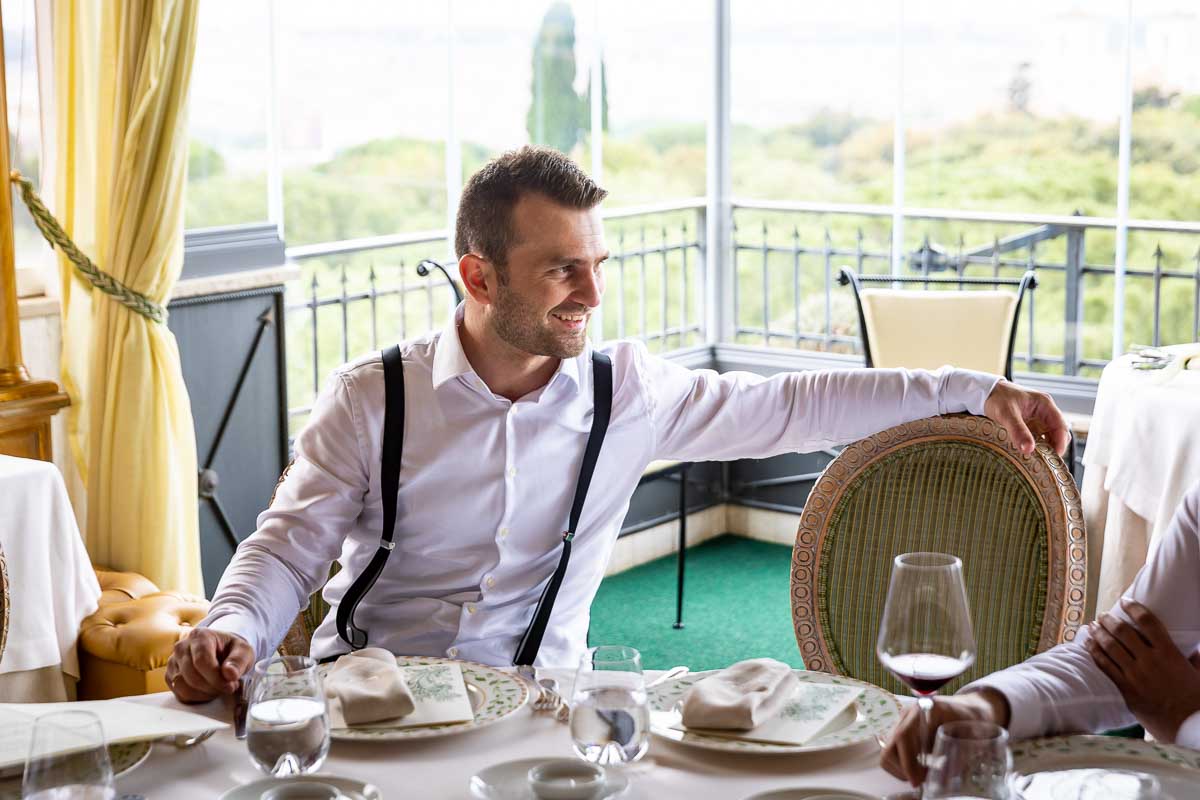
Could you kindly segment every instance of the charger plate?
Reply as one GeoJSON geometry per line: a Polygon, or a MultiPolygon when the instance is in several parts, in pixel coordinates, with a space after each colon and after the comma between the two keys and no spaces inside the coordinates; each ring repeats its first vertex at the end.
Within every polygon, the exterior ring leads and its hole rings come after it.
{"type": "Polygon", "coordinates": [[[887,691],[868,683],[850,678],[812,671],[794,670],[796,677],[804,683],[823,683],[860,688],[862,693],[854,704],[833,719],[819,735],[802,746],[752,741],[703,732],[678,730],[672,726],[680,723],[683,696],[695,682],[716,673],[715,671],[692,673],[648,689],[648,696],[651,713],[651,732],[661,738],[706,749],[753,754],[790,754],[826,751],[876,741],[876,737],[886,738],[898,721],[901,709],[898,699],[887,691]]]}
{"type": "MultiPolygon", "coordinates": [[[[1104,784],[1116,787],[1120,779],[1114,772],[1127,771],[1152,775],[1159,780],[1166,797],[1179,799],[1195,797],[1200,783],[1200,752],[1160,743],[1106,736],[1066,736],[1023,741],[1013,744],[1014,784],[1025,800],[1056,800],[1060,797],[1076,797],[1083,782],[1099,775],[1111,774],[1104,784]]],[[[1115,790],[1110,796],[1117,800],[1123,796],[1115,790]]]]}
{"type": "MultiPolygon", "coordinates": [[[[339,741],[382,741],[432,738],[452,735],[489,726],[509,717],[526,703],[529,695],[527,685],[515,675],[498,669],[473,662],[423,656],[396,656],[397,665],[402,667],[444,664],[458,664],[461,669],[474,715],[473,721],[420,726],[392,727],[334,728],[330,733],[332,739],[339,741]]],[[[330,665],[321,665],[320,670],[323,678],[330,665]]]]}

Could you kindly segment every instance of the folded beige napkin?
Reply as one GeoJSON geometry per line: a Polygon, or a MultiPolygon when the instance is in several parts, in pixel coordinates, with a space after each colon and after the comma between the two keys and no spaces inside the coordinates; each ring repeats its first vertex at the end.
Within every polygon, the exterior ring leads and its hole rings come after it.
{"type": "Polygon", "coordinates": [[[324,690],[329,703],[331,726],[337,728],[346,727],[406,716],[414,711],[414,700],[393,654],[384,649],[371,647],[346,654],[336,661],[324,678],[324,690]]]}
{"type": "Polygon", "coordinates": [[[689,728],[701,728],[750,730],[778,713],[797,689],[799,682],[788,665],[773,659],[761,658],[739,662],[714,675],[705,678],[695,683],[685,696],[682,708],[682,723],[689,728]]]}

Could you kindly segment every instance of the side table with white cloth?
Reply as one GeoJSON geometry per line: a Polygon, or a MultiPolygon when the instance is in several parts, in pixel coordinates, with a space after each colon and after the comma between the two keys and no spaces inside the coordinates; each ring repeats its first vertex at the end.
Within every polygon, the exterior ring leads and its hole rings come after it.
{"type": "Polygon", "coordinates": [[[78,528],[61,475],[52,463],[0,455],[0,544],[6,560],[10,590],[9,628],[6,645],[0,661],[0,702],[42,702],[72,699],[79,674],[77,639],[81,621],[97,609],[100,588],[78,528]]]}
{"type": "Polygon", "coordinates": [[[1113,606],[1145,562],[1149,548],[1167,527],[1184,493],[1200,479],[1200,343],[1159,348],[1175,357],[1165,369],[1135,369],[1135,355],[1124,355],[1106,365],[1100,379],[1083,462],[1085,467],[1082,497],[1088,541],[1088,606],[1085,616],[1089,619],[1113,606]]]}

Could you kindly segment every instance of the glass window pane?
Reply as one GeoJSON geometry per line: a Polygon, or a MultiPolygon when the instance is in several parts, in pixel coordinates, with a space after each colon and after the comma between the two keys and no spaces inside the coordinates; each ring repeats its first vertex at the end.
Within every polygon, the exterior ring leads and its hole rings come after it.
{"type": "Polygon", "coordinates": [[[711,101],[712,54],[711,4],[671,2],[667,0],[608,0],[602,4],[600,25],[603,39],[603,80],[604,160],[603,181],[611,195],[606,204],[609,208],[705,195],[706,187],[706,123],[711,101]]]}
{"type": "Polygon", "coordinates": [[[1123,78],[1124,1],[1104,0],[1083,4],[1069,0],[1015,0],[1001,4],[966,4],[945,0],[904,4],[904,114],[906,125],[905,203],[909,206],[1068,214],[1113,215],[1117,205],[1117,136],[1123,78]]]}
{"type": "Polygon", "coordinates": [[[892,196],[892,150],[896,62],[895,29],[897,16],[893,4],[867,0],[832,3],[802,3],[776,1],[732,4],[732,186],[735,196],[778,200],[890,203],[892,196]]]}
{"type": "Polygon", "coordinates": [[[591,169],[586,135],[589,125],[588,78],[594,44],[594,12],[591,0],[552,2],[541,0],[495,3],[488,0],[465,0],[455,3],[455,97],[456,131],[462,147],[462,165],[464,181],[488,160],[501,153],[528,143],[546,144],[569,154],[585,169],[591,169]]]}
{"type": "Polygon", "coordinates": [[[237,3],[205,3],[198,18],[198,32],[189,99],[189,156],[185,228],[198,228],[267,221],[267,106],[269,69],[268,56],[268,13],[266,0],[245,0],[237,3]]]}
{"type": "Polygon", "coordinates": [[[443,228],[446,211],[444,152],[447,123],[447,11],[441,3],[356,2],[339,6],[335,15],[326,1],[279,3],[279,77],[285,237],[289,245],[443,228]]]}
{"type": "MultiPolygon", "coordinates": [[[[40,179],[41,146],[35,28],[35,10],[33,0],[4,0],[2,5],[7,105],[9,133],[9,156],[11,168],[20,170],[41,192],[40,179]]],[[[43,283],[52,272],[52,251],[36,227],[15,185],[12,190],[13,228],[15,247],[15,264],[18,269],[30,268],[43,276],[43,283]]]]}

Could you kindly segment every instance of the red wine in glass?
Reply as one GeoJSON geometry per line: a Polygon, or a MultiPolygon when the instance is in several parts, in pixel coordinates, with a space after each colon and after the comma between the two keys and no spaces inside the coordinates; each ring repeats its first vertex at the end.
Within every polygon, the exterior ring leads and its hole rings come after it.
{"type": "Polygon", "coordinates": [[[957,658],[930,653],[908,653],[897,655],[880,655],[881,661],[885,667],[904,683],[918,696],[933,695],[947,683],[965,672],[973,662],[973,658],[957,658]]]}

